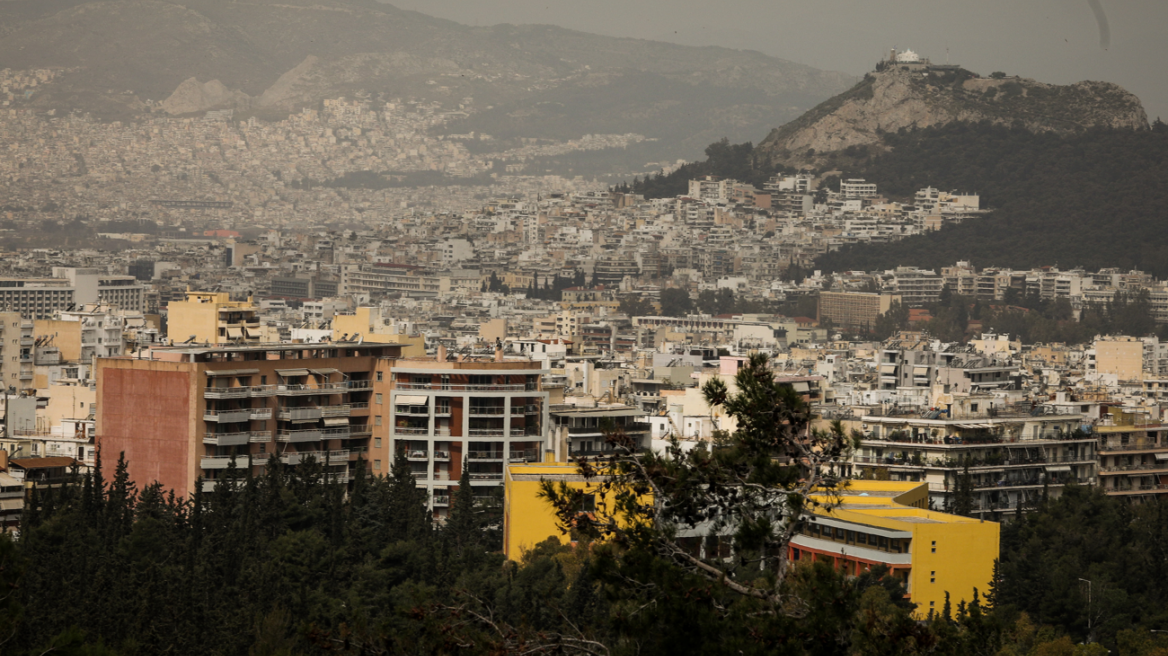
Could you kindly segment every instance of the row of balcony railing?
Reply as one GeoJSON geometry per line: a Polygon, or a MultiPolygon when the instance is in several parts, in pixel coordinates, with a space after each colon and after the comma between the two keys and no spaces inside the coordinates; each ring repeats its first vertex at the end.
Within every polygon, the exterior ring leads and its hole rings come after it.
{"type": "Polygon", "coordinates": [[[395,384],[395,389],[403,390],[468,391],[499,392],[527,391],[538,392],[534,385],[518,384],[473,384],[451,383],[436,383],[399,382],[395,384]]]}
{"type": "Polygon", "coordinates": [[[269,385],[226,387],[204,387],[204,398],[211,399],[232,399],[269,396],[325,394],[338,394],[350,391],[369,390],[372,382],[364,380],[352,380],[332,383],[322,383],[318,385],[293,384],[287,385],[269,385]]]}

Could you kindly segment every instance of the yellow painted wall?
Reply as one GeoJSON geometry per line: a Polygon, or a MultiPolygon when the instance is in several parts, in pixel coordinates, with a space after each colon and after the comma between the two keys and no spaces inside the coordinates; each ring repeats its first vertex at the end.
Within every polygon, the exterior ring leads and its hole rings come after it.
{"type": "Polygon", "coordinates": [[[88,414],[90,404],[96,403],[96,389],[91,389],[89,385],[63,384],[51,385],[46,391],[48,401],[45,408],[37,410],[37,428],[49,431],[52,427],[61,425],[63,419],[85,418],[88,414]]]}
{"type": "Polygon", "coordinates": [[[912,550],[911,599],[917,605],[917,616],[926,617],[931,609],[938,614],[942,610],[946,591],[950,594],[951,605],[955,608],[960,601],[971,602],[974,587],[983,599],[989,588],[993,573],[993,564],[999,553],[999,527],[997,523],[972,520],[966,522],[916,524],[913,533],[912,550]]]}
{"type": "MultiPolygon", "coordinates": [[[[556,518],[550,503],[537,497],[540,485],[539,477],[557,482],[564,481],[572,488],[594,493],[602,481],[598,478],[586,483],[578,474],[576,464],[547,462],[539,464],[509,465],[506,469],[504,484],[504,555],[511,560],[521,560],[523,553],[552,536],[566,544],[569,540],[568,536],[561,533],[556,522],[556,518]],[[516,477],[529,478],[534,480],[517,480],[516,477]]],[[[606,501],[599,497],[596,502],[598,507],[606,501]]],[[[606,506],[611,509],[613,504],[609,501],[606,506]]],[[[643,501],[650,502],[647,496],[643,501]]]]}
{"type": "Polygon", "coordinates": [[[357,307],[353,314],[339,314],[334,316],[332,320],[333,339],[337,340],[343,335],[349,335],[360,334],[365,341],[377,343],[397,343],[403,345],[401,357],[422,357],[426,355],[423,335],[406,335],[387,332],[378,332],[383,325],[379,316],[373,315],[380,309],[369,307],[357,307]]]}
{"type": "Polygon", "coordinates": [[[52,346],[57,346],[60,350],[62,362],[77,362],[81,356],[81,322],[75,321],[51,320],[36,320],[34,324],[34,333],[35,337],[53,336],[52,346]]]}
{"type": "Polygon", "coordinates": [[[234,308],[245,309],[253,307],[250,302],[231,302],[229,293],[205,293],[187,292],[186,301],[173,301],[168,306],[168,336],[173,343],[184,343],[190,336],[194,336],[196,342],[214,344],[220,343],[218,333],[218,312],[220,308],[234,308]]]}

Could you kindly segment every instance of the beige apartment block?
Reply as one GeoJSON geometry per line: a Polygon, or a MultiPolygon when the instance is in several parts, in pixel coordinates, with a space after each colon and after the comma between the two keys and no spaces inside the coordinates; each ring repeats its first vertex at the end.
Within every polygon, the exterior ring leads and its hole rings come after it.
{"type": "Polygon", "coordinates": [[[1098,338],[1094,344],[1096,367],[1096,371],[1101,374],[1115,374],[1120,381],[1143,381],[1144,342],[1138,338],[1123,336],[1098,338]]]}
{"type": "Polygon", "coordinates": [[[817,317],[819,323],[829,319],[834,326],[847,329],[865,329],[873,327],[878,316],[888,311],[892,303],[901,301],[900,295],[894,294],[843,292],[820,292],[817,317]]]}

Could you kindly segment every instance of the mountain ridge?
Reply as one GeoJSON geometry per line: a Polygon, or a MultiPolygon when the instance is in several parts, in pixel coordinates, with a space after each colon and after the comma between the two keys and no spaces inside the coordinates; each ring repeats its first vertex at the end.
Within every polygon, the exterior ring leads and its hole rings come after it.
{"type": "Polygon", "coordinates": [[[828,165],[832,154],[883,149],[883,133],[937,127],[956,122],[1019,125],[1033,132],[1070,133],[1096,127],[1146,129],[1149,121],[1138,98],[1116,85],[1108,82],[1083,81],[1067,85],[1055,85],[998,74],[986,78],[961,68],[916,66],[908,68],[888,64],[869,74],[852,88],[824,102],[794,120],[772,130],[754,151],[755,162],[764,165],[814,169],[828,165]]]}
{"type": "MultiPolygon", "coordinates": [[[[54,68],[71,69],[33,98],[34,108],[89,111],[96,116],[123,118],[151,111],[179,114],[223,108],[265,108],[289,112],[325,99],[360,92],[442,101],[447,107],[471,96],[494,131],[521,136],[528,121],[521,111],[535,107],[556,138],[579,137],[573,111],[555,112],[553,104],[571,96],[599,131],[622,134],[621,119],[644,115],[641,125],[655,130],[662,143],[699,141],[698,146],[720,137],[751,138],[852,84],[856,77],[817,69],[754,52],[601,36],[541,25],[472,27],[369,0],[252,0],[248,3],[205,0],[10,0],[0,3],[0,60],[13,69],[54,68]],[[723,111],[698,125],[684,113],[697,88],[719,92],[723,111]],[[628,104],[627,111],[602,121],[606,106],[628,104]],[[653,80],[643,94],[627,96],[644,87],[638,80],[653,80]]],[[[483,130],[473,115],[455,129],[483,130]]]]}

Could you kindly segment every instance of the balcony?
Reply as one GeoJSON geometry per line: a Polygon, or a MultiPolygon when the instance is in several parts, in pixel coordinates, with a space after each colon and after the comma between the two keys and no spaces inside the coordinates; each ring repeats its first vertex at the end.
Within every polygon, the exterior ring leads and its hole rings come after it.
{"type": "Polygon", "coordinates": [[[247,408],[240,409],[213,410],[211,409],[205,410],[203,417],[205,421],[224,423],[236,423],[249,421],[252,410],[247,408]]]}
{"type": "Polygon", "coordinates": [[[348,472],[341,473],[326,473],[323,477],[323,482],[337,484],[347,484],[350,479],[348,472]]]}
{"type": "Polygon", "coordinates": [[[322,431],[319,429],[306,429],[300,430],[279,431],[276,436],[277,442],[292,443],[318,441],[322,438],[322,431]]]}
{"type": "Polygon", "coordinates": [[[314,451],[287,453],[279,456],[280,462],[285,465],[300,465],[307,457],[311,456],[319,460],[319,453],[314,451]]]}
{"type": "Polygon", "coordinates": [[[204,391],[204,399],[236,399],[247,398],[251,393],[252,388],[246,387],[207,387],[204,391]]]}
{"type": "Polygon", "coordinates": [[[503,480],[503,472],[478,472],[480,473],[471,472],[469,475],[472,480],[503,480]]]}
{"type": "Polygon", "coordinates": [[[275,392],[277,396],[293,396],[326,395],[341,394],[349,389],[348,383],[328,383],[317,386],[312,386],[300,384],[288,385],[277,385],[275,392]]]}
{"type": "Polygon", "coordinates": [[[488,429],[469,429],[469,437],[495,437],[502,438],[505,434],[505,428],[490,428],[488,429]]]}
{"type": "Polygon", "coordinates": [[[393,430],[395,435],[401,436],[410,435],[418,435],[422,436],[429,435],[429,428],[405,427],[395,427],[393,430]]]}
{"type": "Polygon", "coordinates": [[[222,433],[213,433],[209,432],[204,435],[203,444],[208,444],[220,446],[236,446],[249,443],[251,434],[247,431],[242,432],[222,433]]]}
{"type": "Polygon", "coordinates": [[[321,417],[346,417],[350,416],[352,407],[348,404],[342,404],[344,405],[323,406],[319,409],[321,417]]]}
{"type": "Polygon", "coordinates": [[[252,443],[267,443],[272,441],[272,431],[250,431],[250,436],[249,441],[252,443]]]}
{"type": "Polygon", "coordinates": [[[371,389],[373,383],[369,380],[351,380],[347,382],[347,388],[350,390],[366,390],[371,389]]]}
{"type": "Polygon", "coordinates": [[[406,456],[407,460],[412,461],[424,461],[428,460],[428,455],[427,451],[423,450],[410,450],[406,452],[406,456]]]}
{"type": "Polygon", "coordinates": [[[1164,471],[1168,470],[1168,460],[1156,463],[1146,463],[1123,465],[1100,467],[1100,473],[1141,472],[1164,471]]]}
{"type": "Polygon", "coordinates": [[[330,465],[338,464],[338,461],[348,462],[351,451],[348,449],[336,449],[327,451],[327,458],[330,465]]]}
{"type": "Polygon", "coordinates": [[[227,469],[234,458],[236,467],[240,469],[244,469],[248,467],[248,454],[243,454],[235,456],[224,456],[220,455],[214,456],[203,456],[200,460],[200,467],[205,470],[227,469]]]}
{"type": "Polygon", "coordinates": [[[372,435],[372,428],[367,424],[360,424],[356,425],[349,426],[349,438],[364,438],[372,435]]]}
{"type": "Polygon", "coordinates": [[[470,407],[468,411],[468,416],[503,416],[505,413],[505,408],[501,406],[493,407],[470,407]]]}
{"type": "Polygon", "coordinates": [[[494,384],[490,385],[462,384],[405,383],[400,382],[395,384],[395,389],[408,390],[424,390],[455,391],[460,392],[467,391],[490,392],[517,392],[526,391],[536,392],[536,390],[527,390],[526,384],[494,384]]]}
{"type": "Polygon", "coordinates": [[[320,431],[322,439],[348,439],[351,435],[350,427],[346,426],[347,427],[327,428],[320,431]]]}
{"type": "Polygon", "coordinates": [[[450,457],[450,451],[441,451],[435,450],[433,458],[436,461],[449,461],[450,457]]]}
{"type": "Polygon", "coordinates": [[[348,404],[352,411],[365,411],[369,409],[370,402],[364,401],[362,402],[352,402],[348,404]]]}
{"type": "Polygon", "coordinates": [[[540,454],[539,450],[531,449],[533,450],[511,451],[507,461],[511,463],[522,462],[538,462],[540,454]]]}
{"type": "Polygon", "coordinates": [[[263,421],[270,420],[272,416],[272,410],[269,408],[251,408],[249,416],[250,420],[263,421]]]}
{"type": "Polygon", "coordinates": [[[1108,444],[1100,443],[1097,448],[1100,453],[1118,451],[1145,451],[1168,450],[1168,445],[1158,445],[1152,442],[1141,441],[1127,444],[1108,444]]]}
{"type": "Polygon", "coordinates": [[[467,451],[467,458],[471,460],[501,462],[504,458],[504,454],[501,452],[483,451],[467,451]]]}
{"type": "Polygon", "coordinates": [[[253,386],[249,388],[252,397],[267,397],[275,395],[277,386],[273,385],[261,385],[257,386],[253,386]]]}
{"type": "Polygon", "coordinates": [[[323,415],[320,407],[280,407],[277,416],[280,421],[312,421],[320,419],[323,415]]]}
{"type": "Polygon", "coordinates": [[[433,497],[433,507],[448,507],[450,503],[450,495],[441,495],[435,494],[433,497]]]}

